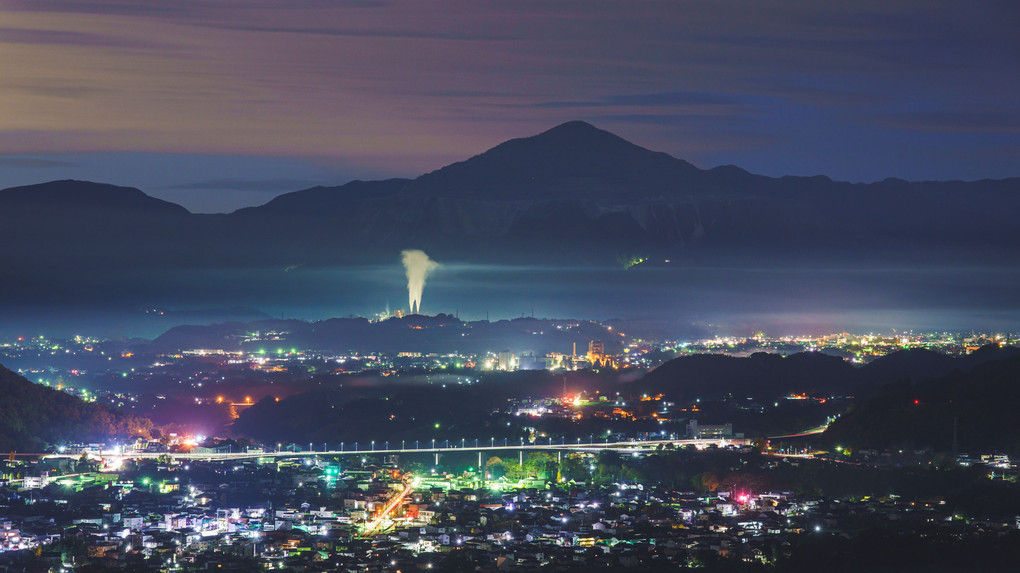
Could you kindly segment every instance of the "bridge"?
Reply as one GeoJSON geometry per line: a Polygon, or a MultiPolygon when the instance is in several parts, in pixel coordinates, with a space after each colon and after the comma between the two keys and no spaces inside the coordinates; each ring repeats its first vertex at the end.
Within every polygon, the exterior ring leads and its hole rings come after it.
{"type": "MultiPolygon", "coordinates": [[[[606,450],[632,453],[648,452],[669,446],[677,448],[690,446],[700,449],[715,447],[741,446],[750,444],[750,440],[744,439],[713,438],[709,439],[681,439],[635,440],[597,442],[580,440],[542,443],[496,444],[492,438],[489,445],[479,445],[477,440],[461,440],[460,444],[443,441],[443,446],[406,447],[406,439],[400,448],[388,448],[389,442],[383,442],[383,447],[377,449],[374,442],[369,442],[370,448],[359,448],[357,441],[352,448],[331,449],[296,451],[281,450],[273,451],[165,453],[105,450],[88,454],[93,457],[128,459],[168,459],[176,461],[230,461],[271,458],[275,459],[315,457],[362,456],[413,454],[438,454],[476,452],[480,455],[485,452],[578,451],[597,452],[606,450]]],[[[38,454],[45,458],[78,458],[82,454],[58,453],[38,454]]]]}

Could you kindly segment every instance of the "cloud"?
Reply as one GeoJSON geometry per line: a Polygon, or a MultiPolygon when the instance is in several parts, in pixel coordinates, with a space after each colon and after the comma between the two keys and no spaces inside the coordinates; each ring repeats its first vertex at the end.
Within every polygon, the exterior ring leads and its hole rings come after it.
{"type": "Polygon", "coordinates": [[[79,14],[119,15],[140,16],[164,16],[180,13],[185,7],[173,2],[150,2],[142,0],[9,0],[5,3],[8,10],[79,14]]]}
{"type": "Polygon", "coordinates": [[[494,36],[490,34],[460,30],[436,31],[427,31],[404,29],[378,29],[337,27],[333,28],[296,26],[292,27],[234,24],[213,24],[209,26],[221,29],[257,33],[270,33],[317,36],[327,36],[357,38],[390,38],[492,42],[501,42],[515,39],[514,35],[494,36]]]}
{"type": "Polygon", "coordinates": [[[60,167],[73,167],[77,165],[70,162],[37,158],[15,157],[0,157],[0,167],[28,168],[33,169],[40,169],[60,167]]]}
{"type": "MultiPolygon", "coordinates": [[[[909,152],[896,138],[905,128],[936,135],[914,152],[919,161],[934,147],[959,148],[975,144],[950,137],[960,133],[1015,135],[1017,79],[1013,54],[1020,53],[1015,10],[991,3],[946,4],[933,11],[927,1],[828,3],[797,1],[772,3],[713,0],[620,2],[560,1],[481,2],[462,0],[367,2],[288,2],[249,0],[241,11],[233,1],[216,0],[195,4],[117,0],[13,0],[5,4],[0,60],[6,63],[0,95],[0,154],[119,150],[338,159],[386,174],[413,175],[471,155],[510,138],[532,135],[575,116],[623,127],[620,135],[648,147],[697,156],[699,144],[707,151],[755,141],[776,143],[775,150],[757,144],[758,155],[713,156],[712,162],[735,163],[750,158],[779,172],[817,171],[804,161],[840,166],[844,173],[867,169],[875,160],[909,152]],[[958,110],[910,115],[904,105],[922,98],[931,109],[958,110]],[[870,151],[871,159],[831,148],[832,140],[870,151]],[[1004,110],[1001,115],[968,108],[976,100],[1004,110]]],[[[261,174],[244,173],[237,179],[261,180],[261,174]]],[[[192,175],[195,180],[211,180],[220,174],[192,175]]],[[[1003,160],[997,172],[1016,170],[1003,160]]]]}
{"type": "Polygon", "coordinates": [[[933,133],[987,133],[1020,134],[1020,110],[937,110],[894,113],[872,116],[870,119],[877,124],[900,129],[933,133]]]}
{"type": "Polygon", "coordinates": [[[76,99],[108,92],[108,90],[96,87],[89,87],[78,85],[59,85],[55,84],[45,85],[37,84],[33,85],[10,86],[8,89],[22,92],[35,96],[64,99],[76,99]]]}
{"type": "Polygon", "coordinates": [[[0,43],[27,44],[58,46],[72,46],[102,48],[164,48],[168,45],[148,40],[128,39],[120,35],[70,30],[14,28],[0,28],[0,43]]]}
{"type": "Polygon", "coordinates": [[[696,106],[729,105],[738,103],[736,98],[727,94],[700,92],[659,92],[655,93],[641,93],[608,95],[598,99],[565,101],[542,101],[533,103],[521,104],[525,107],[543,108],[616,107],[663,107],[696,106]]]}

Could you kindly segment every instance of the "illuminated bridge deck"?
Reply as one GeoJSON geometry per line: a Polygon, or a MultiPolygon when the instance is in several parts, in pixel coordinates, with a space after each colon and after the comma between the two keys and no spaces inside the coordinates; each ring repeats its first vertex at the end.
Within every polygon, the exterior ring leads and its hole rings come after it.
{"type": "MultiPolygon", "coordinates": [[[[354,456],[392,455],[397,454],[443,454],[448,453],[514,451],[553,451],[560,450],[596,452],[606,450],[641,453],[668,446],[677,448],[691,446],[699,448],[739,446],[750,445],[750,439],[700,439],[668,440],[637,440],[610,442],[574,442],[538,444],[512,444],[472,445],[473,440],[462,446],[458,444],[440,447],[384,448],[335,449],[299,451],[284,451],[221,453],[168,453],[103,451],[92,454],[104,457],[130,459],[159,459],[207,461],[226,461],[251,459],[354,456]]],[[[77,458],[82,454],[45,454],[50,458],[77,458]]]]}

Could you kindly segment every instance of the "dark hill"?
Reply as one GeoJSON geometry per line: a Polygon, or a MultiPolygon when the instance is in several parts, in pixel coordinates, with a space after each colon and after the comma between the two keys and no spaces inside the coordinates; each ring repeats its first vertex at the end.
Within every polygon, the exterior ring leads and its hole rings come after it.
{"type": "Polygon", "coordinates": [[[114,412],[102,406],[85,402],[64,392],[35,384],[0,365],[0,395],[4,396],[0,403],[0,450],[5,451],[15,450],[37,452],[50,445],[69,442],[104,441],[111,437],[147,436],[152,425],[148,420],[114,412]]]}
{"type": "MultiPolygon", "coordinates": [[[[77,278],[91,278],[111,269],[130,269],[179,263],[187,259],[189,246],[196,240],[194,225],[200,220],[179,205],[151,197],[137,189],[75,180],[64,180],[29,186],[11,188],[0,191],[0,242],[17,248],[6,248],[0,256],[0,262],[11,275],[22,275],[24,280],[46,283],[76,273],[84,273],[77,278]]],[[[75,288],[69,285],[61,288],[68,290],[75,288]]]]}
{"type": "Polygon", "coordinates": [[[181,216],[190,214],[185,208],[179,205],[148,196],[143,192],[135,188],[75,180],[61,180],[51,182],[0,190],[0,203],[5,209],[38,210],[38,215],[43,216],[47,214],[59,215],[72,209],[77,216],[83,216],[82,210],[106,216],[117,214],[131,214],[137,216],[181,216]]]}
{"type": "Polygon", "coordinates": [[[861,367],[856,367],[839,357],[818,353],[797,353],[784,357],[777,354],[758,353],[742,358],[718,354],[693,355],[676,358],[660,366],[634,384],[643,391],[685,398],[706,397],[747,396],[770,400],[778,396],[805,392],[814,396],[852,396],[862,400],[889,383],[923,384],[954,372],[969,372],[987,363],[1020,356],[1020,348],[991,344],[965,356],[955,357],[932,351],[920,349],[901,350],[879,358],[861,367]]]}
{"type": "Polygon", "coordinates": [[[899,380],[923,380],[943,376],[956,369],[961,367],[960,360],[942,353],[923,349],[909,349],[889,354],[874,360],[861,368],[862,377],[866,379],[866,384],[873,389],[885,384],[899,380]]]}
{"type": "Polygon", "coordinates": [[[915,382],[903,380],[886,385],[869,398],[855,405],[822,435],[825,441],[855,448],[900,449],[930,448],[939,451],[951,451],[953,442],[953,426],[956,419],[959,450],[974,454],[998,451],[1015,455],[1020,453],[1020,428],[1016,423],[1016,413],[1020,405],[1020,355],[978,364],[969,372],[957,370],[937,379],[915,382]]]}
{"type": "Polygon", "coordinates": [[[970,370],[985,363],[1006,359],[1020,355],[1020,347],[1014,346],[1004,346],[992,343],[984,346],[967,355],[963,356],[959,358],[960,368],[964,370],[970,370]]]}
{"type": "Polygon", "coordinates": [[[873,391],[886,384],[899,381],[919,382],[942,377],[956,370],[968,372],[985,363],[1020,355],[1020,348],[993,344],[989,344],[967,355],[955,357],[924,349],[912,349],[899,351],[879,358],[860,368],[862,392],[873,391]]]}
{"type": "Polygon", "coordinates": [[[858,374],[852,365],[840,358],[818,353],[799,353],[784,357],[776,354],[757,353],[749,357],[741,358],[719,355],[696,355],[677,358],[660,366],[635,383],[636,387],[645,392],[664,393],[672,399],[715,398],[721,398],[729,395],[771,400],[779,396],[805,392],[815,396],[836,395],[853,395],[857,390],[858,374]]]}

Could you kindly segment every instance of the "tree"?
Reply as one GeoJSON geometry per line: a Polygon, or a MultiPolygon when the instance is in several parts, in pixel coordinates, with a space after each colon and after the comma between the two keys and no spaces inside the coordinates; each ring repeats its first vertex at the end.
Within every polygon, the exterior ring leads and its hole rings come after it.
{"type": "Polygon", "coordinates": [[[719,488],[720,481],[717,475],[712,472],[705,472],[693,478],[695,487],[700,487],[703,491],[714,492],[719,488]]]}
{"type": "Polygon", "coordinates": [[[560,472],[561,476],[564,481],[585,481],[590,477],[589,465],[581,454],[569,454],[564,458],[560,468],[560,472]]]}
{"type": "Polygon", "coordinates": [[[548,477],[550,473],[550,466],[554,465],[552,455],[545,452],[530,452],[524,460],[524,469],[528,476],[543,477],[548,477]]]}

